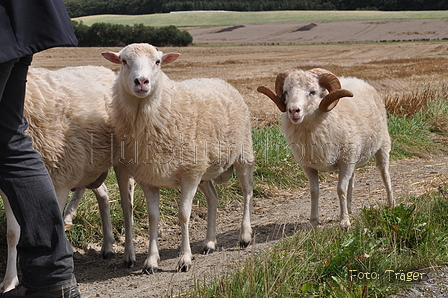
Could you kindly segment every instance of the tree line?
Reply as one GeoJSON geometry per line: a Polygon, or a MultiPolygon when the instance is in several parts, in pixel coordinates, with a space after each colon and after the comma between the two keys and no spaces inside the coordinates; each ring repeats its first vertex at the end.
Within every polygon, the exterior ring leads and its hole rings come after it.
{"type": "Polygon", "coordinates": [[[142,14],[165,13],[173,11],[216,10],[241,11],[265,11],[288,10],[373,10],[395,11],[404,10],[448,10],[448,0],[294,0],[184,0],[65,0],[66,7],[71,17],[77,17],[89,15],[104,14],[128,14],[133,15],[142,14]]]}
{"type": "Polygon", "coordinates": [[[181,30],[174,26],[170,26],[158,28],[142,25],[144,24],[136,24],[133,26],[117,24],[101,23],[96,23],[89,26],[86,25],[82,22],[72,21],[73,26],[78,42],[79,46],[83,47],[104,46],[124,46],[131,43],[149,43],[156,46],[186,46],[192,43],[193,39],[191,35],[187,31],[181,30]]]}

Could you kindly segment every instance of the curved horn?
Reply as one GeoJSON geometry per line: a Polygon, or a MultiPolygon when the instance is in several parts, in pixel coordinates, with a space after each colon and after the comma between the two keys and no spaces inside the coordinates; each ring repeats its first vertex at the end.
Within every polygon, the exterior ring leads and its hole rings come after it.
{"type": "Polygon", "coordinates": [[[353,93],[350,91],[345,89],[341,89],[341,85],[337,77],[332,73],[327,70],[320,68],[316,68],[309,71],[318,78],[319,84],[321,86],[328,90],[329,94],[324,97],[319,105],[319,109],[323,112],[328,112],[332,110],[337,104],[340,98],[345,97],[353,97],[353,93]]]}
{"type": "Polygon", "coordinates": [[[261,86],[257,88],[257,91],[264,94],[270,98],[277,106],[281,112],[286,112],[286,106],[284,102],[283,93],[283,88],[284,82],[286,78],[292,71],[293,70],[288,70],[277,75],[275,85],[275,92],[271,89],[265,86],[261,86]]]}
{"type": "Polygon", "coordinates": [[[274,91],[271,89],[265,86],[259,86],[257,89],[257,91],[264,94],[270,98],[277,106],[281,112],[285,112],[286,111],[286,107],[282,99],[276,95],[274,91]]]}

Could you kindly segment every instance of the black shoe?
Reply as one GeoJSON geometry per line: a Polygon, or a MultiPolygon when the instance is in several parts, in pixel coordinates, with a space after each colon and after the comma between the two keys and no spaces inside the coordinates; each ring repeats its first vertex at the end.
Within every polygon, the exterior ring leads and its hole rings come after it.
{"type": "Polygon", "coordinates": [[[81,296],[76,285],[54,291],[44,291],[34,290],[28,289],[20,285],[19,286],[10,291],[2,294],[0,298],[9,298],[24,297],[47,298],[80,298],[81,296]]]}

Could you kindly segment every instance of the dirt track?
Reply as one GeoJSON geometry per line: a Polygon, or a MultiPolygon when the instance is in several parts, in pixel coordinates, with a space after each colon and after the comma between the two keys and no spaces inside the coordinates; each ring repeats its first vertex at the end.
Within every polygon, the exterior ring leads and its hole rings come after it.
{"type": "MultiPolygon", "coordinates": [[[[195,258],[191,272],[185,273],[176,273],[178,246],[180,239],[180,229],[176,226],[164,223],[161,228],[163,235],[160,240],[160,271],[153,275],[141,275],[141,268],[147,253],[147,239],[136,239],[137,251],[137,268],[125,269],[122,265],[123,247],[119,245],[116,249],[118,253],[114,259],[105,261],[98,258],[98,246],[84,254],[76,254],[76,271],[83,297],[157,297],[180,294],[194,284],[195,279],[201,281],[222,272],[230,271],[246,257],[307,226],[310,209],[309,193],[307,188],[280,192],[268,199],[255,199],[252,221],[255,242],[245,250],[239,250],[237,242],[242,211],[242,206],[238,203],[218,211],[217,239],[220,247],[219,251],[207,256],[201,255],[201,241],[205,236],[204,208],[194,207],[191,220],[192,250],[195,258]]],[[[399,197],[422,194],[427,191],[436,191],[438,186],[448,182],[448,157],[438,157],[430,160],[404,160],[392,163],[391,172],[395,194],[399,197]]],[[[356,176],[353,212],[357,212],[360,207],[385,202],[385,191],[377,171],[372,165],[365,170],[358,171],[356,176]]],[[[338,218],[339,210],[336,189],[336,174],[321,184],[320,218],[324,225],[333,224],[338,218]]]]}
{"type": "MultiPolygon", "coordinates": [[[[176,51],[182,54],[178,61],[165,67],[165,72],[173,79],[179,80],[196,77],[220,77],[230,82],[239,89],[250,107],[254,125],[277,122],[279,113],[274,105],[254,90],[260,85],[272,85],[278,72],[294,67],[309,68],[318,66],[327,68],[339,75],[354,75],[370,81],[385,95],[394,87],[405,88],[411,84],[445,80],[447,74],[448,42],[416,42],[412,43],[384,43],[345,45],[269,46],[165,48],[163,52],[176,51]]],[[[178,228],[174,223],[162,222],[160,240],[161,272],[148,276],[139,273],[147,252],[147,239],[143,237],[135,239],[137,254],[137,266],[131,270],[122,267],[123,247],[121,241],[116,244],[116,258],[105,261],[98,258],[98,247],[92,246],[75,253],[76,273],[83,297],[157,297],[180,293],[193,284],[195,277],[199,280],[230,269],[245,257],[306,225],[310,205],[308,191],[307,187],[273,192],[272,197],[267,199],[255,198],[253,220],[255,242],[245,250],[239,250],[237,246],[238,233],[242,211],[238,202],[219,210],[217,232],[220,251],[208,256],[200,256],[201,241],[205,234],[205,209],[194,206],[191,224],[192,249],[196,258],[190,273],[175,273],[180,236],[178,228]]],[[[429,190],[434,190],[442,183],[448,181],[448,158],[444,156],[435,156],[428,159],[416,159],[393,162],[391,168],[394,190],[398,197],[419,194],[429,190]]],[[[91,48],[85,49],[69,48],[49,50],[36,55],[32,66],[52,68],[89,64],[115,67],[100,57],[100,51],[117,49],[91,48]]],[[[358,171],[355,185],[354,210],[362,206],[385,201],[384,189],[373,166],[369,166],[367,170],[358,171]]],[[[320,205],[320,217],[324,224],[337,220],[339,209],[335,187],[336,173],[321,184],[322,191],[320,205]]],[[[267,43],[262,35],[256,43],[253,34],[234,37],[258,44],[267,43]]],[[[322,35],[320,30],[325,24],[319,24],[305,33],[314,35],[314,40],[322,35]]],[[[363,34],[352,35],[352,41],[364,41],[368,30],[363,34]]],[[[424,29],[419,37],[431,39],[435,34],[424,35],[429,29],[424,29]]],[[[448,36],[446,23],[437,36],[448,36]]],[[[389,22],[389,31],[398,31],[393,22],[389,22]]],[[[224,34],[241,33],[245,26],[224,34]]],[[[345,40],[331,40],[336,42],[345,40]]]]}

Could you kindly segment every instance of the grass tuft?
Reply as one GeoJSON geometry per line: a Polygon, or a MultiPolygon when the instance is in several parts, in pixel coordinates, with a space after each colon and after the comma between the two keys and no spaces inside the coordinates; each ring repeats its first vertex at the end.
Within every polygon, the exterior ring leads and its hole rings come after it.
{"type": "Polygon", "coordinates": [[[412,92],[393,97],[386,97],[387,108],[389,116],[388,124],[390,133],[393,143],[391,155],[395,159],[399,158],[426,155],[438,153],[443,148],[439,143],[445,143],[448,135],[448,87],[444,85],[440,87],[427,86],[421,89],[417,89],[412,92]]]}

